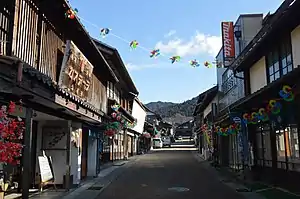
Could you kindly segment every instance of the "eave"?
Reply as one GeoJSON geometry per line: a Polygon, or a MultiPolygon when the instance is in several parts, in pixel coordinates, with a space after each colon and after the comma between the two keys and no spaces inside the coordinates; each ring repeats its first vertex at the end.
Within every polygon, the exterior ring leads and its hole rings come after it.
{"type": "Polygon", "coordinates": [[[118,80],[112,69],[105,59],[101,52],[98,49],[96,45],[83,25],[80,21],[80,18],[76,16],[74,19],[70,20],[71,19],[66,19],[65,14],[67,10],[72,9],[68,1],[64,0],[57,0],[47,1],[33,0],[41,11],[45,15],[47,19],[54,28],[56,32],[64,41],[68,39],[72,40],[84,55],[94,66],[95,75],[101,77],[101,80],[105,80],[108,79],[112,81],[118,82],[118,80]]]}
{"type": "Polygon", "coordinates": [[[124,64],[117,49],[106,44],[96,39],[93,39],[93,40],[96,44],[98,49],[103,53],[103,55],[108,62],[114,69],[116,74],[118,74],[120,79],[122,80],[122,84],[127,87],[128,91],[128,92],[132,92],[134,95],[138,95],[139,93],[137,89],[124,64]]]}
{"type": "Polygon", "coordinates": [[[262,54],[262,48],[265,48],[266,44],[270,38],[272,34],[276,34],[285,30],[287,26],[291,26],[291,22],[290,20],[298,17],[292,16],[297,14],[299,19],[299,9],[300,1],[290,0],[285,0],[272,16],[269,20],[266,21],[264,25],[253,39],[233,62],[230,67],[235,71],[240,72],[250,67],[257,60],[259,56],[257,54],[262,54]]]}

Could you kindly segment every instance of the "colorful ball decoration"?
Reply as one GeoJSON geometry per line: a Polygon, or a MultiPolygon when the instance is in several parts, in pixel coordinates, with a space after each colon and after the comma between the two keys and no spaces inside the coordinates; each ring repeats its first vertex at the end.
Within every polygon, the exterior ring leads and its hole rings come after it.
{"type": "Polygon", "coordinates": [[[117,117],[117,113],[114,112],[111,114],[112,118],[116,118],[117,117]]]}

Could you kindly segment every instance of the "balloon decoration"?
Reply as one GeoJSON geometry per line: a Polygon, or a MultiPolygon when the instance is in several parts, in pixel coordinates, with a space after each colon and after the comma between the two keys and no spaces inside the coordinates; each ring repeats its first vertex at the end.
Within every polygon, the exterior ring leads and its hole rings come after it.
{"type": "Polygon", "coordinates": [[[136,40],[134,40],[130,42],[130,45],[131,49],[136,49],[139,44],[136,40]]]}
{"type": "Polygon", "coordinates": [[[78,9],[74,8],[76,9],[70,9],[66,11],[65,16],[69,19],[74,19],[77,13],[78,13],[78,9]]]}
{"type": "Polygon", "coordinates": [[[119,104],[115,104],[111,106],[111,107],[114,112],[111,113],[111,118],[112,116],[113,121],[109,123],[106,127],[105,135],[109,136],[110,137],[112,136],[120,130],[124,128],[133,128],[136,126],[137,122],[135,119],[135,121],[131,123],[132,122],[127,122],[127,120],[125,120],[121,112],[118,111],[120,107],[120,105],[119,104]]]}
{"type": "MultiPolygon", "coordinates": [[[[268,121],[271,114],[276,115],[277,115],[281,112],[282,106],[278,99],[271,99],[265,108],[260,108],[257,112],[247,113],[243,114],[243,116],[242,121],[246,124],[256,124],[260,121],[268,121]]],[[[281,88],[283,89],[279,91],[279,96],[282,98],[280,99],[288,102],[290,102],[294,100],[294,94],[291,87],[287,85],[285,85],[281,88]]]]}
{"type": "Polygon", "coordinates": [[[205,138],[208,145],[208,147],[212,147],[212,126],[210,125],[204,124],[201,126],[201,130],[205,138]]]}
{"type": "Polygon", "coordinates": [[[181,58],[180,56],[174,56],[170,57],[170,59],[172,64],[176,62],[179,62],[181,58]]]}
{"type": "Polygon", "coordinates": [[[238,133],[241,129],[241,125],[237,123],[233,123],[235,124],[232,124],[225,128],[221,128],[220,126],[217,126],[215,130],[218,135],[222,136],[226,136],[235,134],[239,134],[238,133]]]}
{"type": "MultiPolygon", "coordinates": [[[[156,58],[159,56],[165,56],[161,53],[160,49],[149,50],[149,49],[142,46],[140,44],[137,40],[133,40],[131,41],[123,38],[117,35],[112,33],[112,29],[101,27],[89,21],[84,19],[80,16],[77,15],[78,9],[73,9],[75,10],[69,9],[66,13],[67,18],[72,19],[74,19],[76,14],[80,20],[82,20],[100,30],[100,35],[101,35],[103,39],[107,36],[112,36],[128,44],[132,50],[139,48],[147,52],[148,54],[150,51],[150,58],[156,58]]],[[[223,64],[220,62],[214,62],[204,61],[204,66],[208,68],[212,68],[215,64],[217,68],[223,67],[223,64]]],[[[195,68],[200,66],[200,62],[194,60],[197,60],[195,59],[194,59],[188,63],[195,68]]],[[[172,56],[170,59],[172,64],[181,60],[181,56],[172,56]]]]}
{"type": "Polygon", "coordinates": [[[160,50],[158,49],[154,49],[156,50],[152,50],[150,53],[150,57],[152,58],[155,58],[159,56],[160,54],[160,50]]]}
{"type": "Polygon", "coordinates": [[[199,62],[195,59],[190,61],[190,65],[194,67],[199,67],[200,66],[199,62]]]}

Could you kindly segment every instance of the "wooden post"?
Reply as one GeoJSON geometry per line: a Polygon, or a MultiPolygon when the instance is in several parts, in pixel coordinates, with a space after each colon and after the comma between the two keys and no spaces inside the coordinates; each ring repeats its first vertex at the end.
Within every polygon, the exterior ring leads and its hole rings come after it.
{"type": "Polygon", "coordinates": [[[26,111],[25,129],[24,140],[24,145],[23,156],[22,165],[23,163],[22,172],[22,198],[24,199],[28,199],[29,197],[29,186],[30,182],[27,180],[30,179],[31,173],[31,150],[32,144],[31,146],[32,136],[32,116],[33,112],[32,108],[28,108],[27,106],[26,111]]]}
{"type": "Polygon", "coordinates": [[[71,141],[72,125],[72,121],[69,120],[68,123],[67,135],[66,142],[66,168],[65,183],[65,187],[66,191],[69,191],[70,189],[70,179],[71,173],[70,175],[71,169],[71,141]]]}
{"type": "Polygon", "coordinates": [[[128,141],[127,130],[125,127],[123,131],[124,135],[123,139],[124,141],[124,158],[125,160],[128,159],[128,141]]]}

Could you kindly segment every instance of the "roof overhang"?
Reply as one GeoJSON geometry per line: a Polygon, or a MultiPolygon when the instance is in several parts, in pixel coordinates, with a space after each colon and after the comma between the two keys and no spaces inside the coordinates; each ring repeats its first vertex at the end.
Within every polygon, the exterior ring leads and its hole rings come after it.
{"type": "Polygon", "coordinates": [[[297,20],[300,16],[299,8],[300,10],[300,1],[292,0],[285,0],[272,16],[266,21],[264,25],[253,39],[233,62],[230,67],[235,71],[240,72],[252,66],[258,59],[258,58],[262,56],[262,49],[269,45],[265,45],[270,39],[271,35],[277,34],[287,30],[286,26],[290,28],[294,26],[299,22],[297,20]]]}
{"type": "Polygon", "coordinates": [[[80,19],[77,15],[73,20],[66,19],[65,14],[67,10],[71,9],[71,6],[67,0],[59,0],[45,1],[33,0],[41,11],[46,17],[49,22],[53,25],[54,30],[62,39],[67,40],[67,39],[72,40],[85,56],[94,66],[94,70],[96,74],[101,77],[101,80],[105,80],[108,79],[112,81],[118,81],[118,80],[112,69],[105,59],[101,52],[98,49],[94,42],[91,38],[89,34],[80,21],[80,19]]]}

